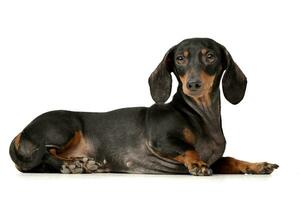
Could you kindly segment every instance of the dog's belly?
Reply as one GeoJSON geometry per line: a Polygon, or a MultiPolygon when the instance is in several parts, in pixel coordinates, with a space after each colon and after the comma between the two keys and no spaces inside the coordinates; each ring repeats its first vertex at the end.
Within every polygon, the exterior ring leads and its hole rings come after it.
{"type": "Polygon", "coordinates": [[[107,172],[117,172],[130,173],[153,174],[184,174],[189,173],[185,166],[175,161],[170,161],[162,159],[158,157],[149,151],[145,144],[140,144],[136,146],[128,146],[125,148],[119,148],[124,150],[123,151],[115,152],[99,152],[96,154],[101,155],[101,158],[98,158],[99,162],[103,162],[104,159],[106,163],[104,171],[107,172]]]}
{"type": "Polygon", "coordinates": [[[125,162],[125,165],[123,170],[119,170],[122,172],[133,173],[154,174],[187,174],[188,172],[187,168],[183,166],[185,165],[180,164],[176,164],[165,161],[162,160],[153,156],[145,156],[142,158],[140,158],[140,160],[133,158],[125,162]]]}
{"type": "MultiPolygon", "coordinates": [[[[146,145],[146,140],[142,136],[142,134],[139,134],[140,137],[137,136],[134,143],[126,144],[121,145],[114,149],[109,148],[105,149],[99,148],[97,154],[97,160],[101,163],[105,160],[106,165],[105,166],[104,172],[113,172],[134,173],[157,174],[184,174],[188,173],[188,169],[183,165],[174,160],[167,159],[160,156],[148,148],[150,147],[146,145]]],[[[209,165],[213,163],[222,156],[225,149],[225,139],[223,143],[219,144],[213,141],[203,141],[199,143],[196,149],[199,154],[200,158],[209,165]]],[[[113,145],[107,145],[110,147],[113,145]]]]}

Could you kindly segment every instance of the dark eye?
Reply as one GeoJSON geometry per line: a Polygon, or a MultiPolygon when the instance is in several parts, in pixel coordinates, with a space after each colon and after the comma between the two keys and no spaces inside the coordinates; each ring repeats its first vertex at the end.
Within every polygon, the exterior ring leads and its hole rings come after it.
{"type": "Polygon", "coordinates": [[[214,55],[210,53],[207,55],[207,58],[212,59],[214,58],[214,55]]]}
{"type": "Polygon", "coordinates": [[[177,56],[176,59],[178,61],[183,61],[184,59],[184,57],[180,55],[181,56],[177,56]]]}
{"type": "Polygon", "coordinates": [[[211,53],[208,53],[207,55],[207,59],[209,62],[213,62],[215,59],[215,55],[211,53]]]}

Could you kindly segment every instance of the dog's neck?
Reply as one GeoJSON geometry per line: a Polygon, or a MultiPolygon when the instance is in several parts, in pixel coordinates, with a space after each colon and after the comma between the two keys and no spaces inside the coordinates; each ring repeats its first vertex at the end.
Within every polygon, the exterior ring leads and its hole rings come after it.
{"type": "Polygon", "coordinates": [[[174,96],[172,102],[170,103],[174,103],[177,102],[175,103],[183,106],[181,108],[185,107],[184,104],[190,108],[200,116],[204,120],[208,118],[211,119],[215,119],[213,118],[219,119],[221,110],[220,109],[220,91],[218,88],[206,96],[200,97],[199,98],[187,96],[182,90],[179,86],[177,92],[174,96]]]}
{"type": "Polygon", "coordinates": [[[206,98],[202,101],[196,101],[195,98],[190,97],[184,94],[181,88],[179,87],[176,94],[175,94],[171,103],[175,107],[182,112],[186,113],[187,116],[192,120],[199,121],[203,121],[205,125],[204,129],[208,132],[207,134],[218,137],[218,136],[223,135],[221,120],[220,96],[220,92],[219,88],[215,88],[209,95],[209,98],[206,98]],[[209,103],[205,100],[209,99],[209,103]]]}

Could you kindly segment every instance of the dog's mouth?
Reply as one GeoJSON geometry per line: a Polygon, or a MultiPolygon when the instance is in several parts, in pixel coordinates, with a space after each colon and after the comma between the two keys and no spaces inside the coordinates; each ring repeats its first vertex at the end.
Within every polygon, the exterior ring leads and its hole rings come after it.
{"type": "Polygon", "coordinates": [[[204,90],[198,90],[196,91],[188,91],[187,94],[189,96],[197,97],[202,96],[204,92],[202,91],[204,90]]]}
{"type": "Polygon", "coordinates": [[[198,89],[200,90],[193,91],[187,90],[189,91],[183,91],[185,95],[195,98],[200,98],[208,94],[209,92],[209,90],[203,89],[198,89]]]}
{"type": "Polygon", "coordinates": [[[206,106],[204,107],[209,107],[211,104],[211,96],[210,98],[211,89],[208,89],[202,88],[196,91],[184,90],[183,91],[184,95],[190,98],[194,101],[199,105],[206,106]]]}

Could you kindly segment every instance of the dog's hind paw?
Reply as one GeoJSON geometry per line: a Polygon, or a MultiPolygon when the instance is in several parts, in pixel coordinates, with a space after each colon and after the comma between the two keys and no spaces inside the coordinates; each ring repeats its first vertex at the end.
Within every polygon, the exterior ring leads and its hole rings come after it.
{"type": "Polygon", "coordinates": [[[65,161],[61,168],[61,173],[66,174],[71,174],[90,173],[95,173],[106,172],[106,163],[105,159],[103,162],[97,162],[92,158],[85,157],[81,158],[74,158],[70,161],[65,161]]]}

